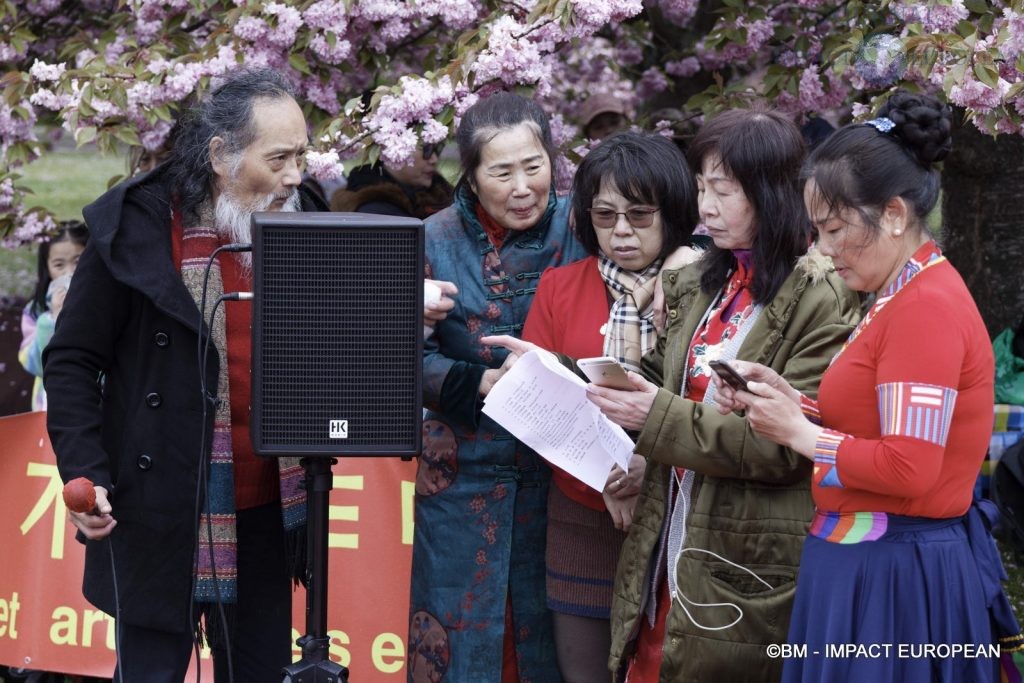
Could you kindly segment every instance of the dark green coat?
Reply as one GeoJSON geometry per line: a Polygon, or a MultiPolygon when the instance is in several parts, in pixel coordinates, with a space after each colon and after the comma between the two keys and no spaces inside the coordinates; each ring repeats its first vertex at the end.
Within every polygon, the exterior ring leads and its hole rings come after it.
{"type": "MultiPolygon", "coordinates": [[[[699,290],[700,263],[663,275],[670,323],[654,350],[644,359],[644,376],[661,386],[637,443],[636,452],[650,458],[645,481],[618,567],[612,613],[611,669],[621,674],[634,648],[645,601],[650,598],[650,576],[667,507],[666,500],[672,465],[695,471],[685,546],[711,551],[755,572],[774,587],[769,591],[752,576],[705,553],[686,552],[676,567],[680,591],[695,603],[734,603],[744,611],[742,621],[725,630],[709,631],[697,627],[675,600],[669,613],[660,680],[664,683],[690,681],[775,681],[781,676],[781,660],[765,656],[766,644],[785,642],[803,540],[813,511],[809,482],[812,463],[801,455],[756,436],[740,414],[721,415],[715,409],[679,396],[689,343],[714,296],[699,290]]],[[[858,298],[844,286],[828,260],[813,252],[801,260],[755,323],[739,350],[738,359],[762,363],[776,370],[801,392],[815,397],[820,377],[859,319],[858,298]]],[[[687,606],[691,614],[704,626],[729,625],[739,614],[731,608],[687,606]]]]}

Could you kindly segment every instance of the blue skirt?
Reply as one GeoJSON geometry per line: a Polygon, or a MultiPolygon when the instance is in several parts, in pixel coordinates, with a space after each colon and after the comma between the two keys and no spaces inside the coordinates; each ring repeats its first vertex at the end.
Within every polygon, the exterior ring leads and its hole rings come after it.
{"type": "Polygon", "coordinates": [[[837,516],[819,513],[804,546],[788,640],[790,646],[781,679],[787,683],[837,681],[927,681],[1000,681],[999,633],[995,633],[990,608],[999,596],[1004,603],[997,571],[991,564],[995,546],[973,507],[966,517],[942,520],[869,513],[857,523],[835,522],[837,516]],[[844,539],[832,530],[849,532],[844,539]]]}

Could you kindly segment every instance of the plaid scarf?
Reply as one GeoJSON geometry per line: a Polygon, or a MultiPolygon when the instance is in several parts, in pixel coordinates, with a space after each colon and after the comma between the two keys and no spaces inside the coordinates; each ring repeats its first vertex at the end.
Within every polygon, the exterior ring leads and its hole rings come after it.
{"type": "Polygon", "coordinates": [[[641,357],[655,346],[657,336],[653,323],[653,298],[656,279],[663,261],[658,258],[641,272],[628,271],[619,267],[601,252],[598,257],[599,272],[607,287],[618,295],[610,310],[609,319],[605,330],[604,355],[616,358],[628,369],[639,372],[641,357]]]}
{"type": "MultiPolygon", "coordinates": [[[[237,543],[230,401],[225,310],[223,306],[218,309],[211,332],[211,340],[219,355],[219,371],[216,394],[221,400],[216,401],[209,467],[206,507],[200,518],[197,579],[194,598],[198,602],[216,602],[233,603],[237,601],[237,543]],[[212,529],[214,566],[211,566],[210,531],[212,529]]],[[[182,231],[181,256],[181,275],[186,287],[201,311],[204,274],[211,254],[223,242],[214,230],[203,225],[214,225],[212,207],[207,203],[202,206],[199,213],[200,225],[184,227],[182,231]]],[[[288,532],[305,523],[306,494],[300,487],[304,475],[297,458],[279,458],[281,501],[285,528],[288,532]]],[[[219,261],[215,259],[210,268],[206,300],[206,316],[224,291],[219,261]]],[[[174,221],[180,224],[180,215],[175,211],[174,221]]]]}

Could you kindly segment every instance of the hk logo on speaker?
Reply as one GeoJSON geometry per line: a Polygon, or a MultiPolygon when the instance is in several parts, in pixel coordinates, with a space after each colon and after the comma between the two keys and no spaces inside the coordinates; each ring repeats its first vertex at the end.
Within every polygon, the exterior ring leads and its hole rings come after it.
{"type": "Polygon", "coordinates": [[[329,420],[329,437],[332,439],[348,439],[348,420],[329,420]]]}

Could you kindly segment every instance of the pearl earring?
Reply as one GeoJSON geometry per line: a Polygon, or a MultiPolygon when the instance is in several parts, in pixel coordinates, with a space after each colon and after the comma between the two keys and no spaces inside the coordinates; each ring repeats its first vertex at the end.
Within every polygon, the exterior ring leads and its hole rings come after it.
{"type": "Polygon", "coordinates": [[[902,230],[898,229],[896,229],[893,231],[893,235],[898,237],[899,236],[902,234],[902,230]]]}

